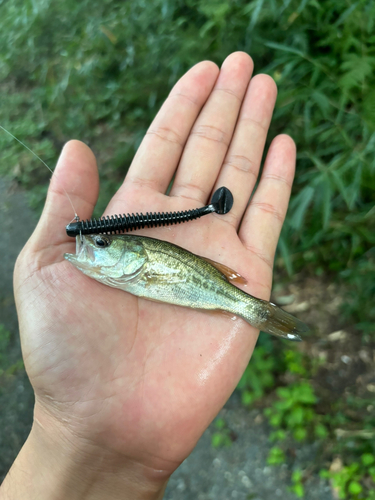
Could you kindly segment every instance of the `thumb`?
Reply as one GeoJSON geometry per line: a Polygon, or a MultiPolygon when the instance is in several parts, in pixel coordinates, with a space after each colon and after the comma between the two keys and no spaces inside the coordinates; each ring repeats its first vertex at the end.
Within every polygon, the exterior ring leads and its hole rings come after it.
{"type": "Polygon", "coordinates": [[[27,245],[29,250],[33,253],[43,253],[43,266],[63,259],[63,251],[71,251],[74,239],[66,235],[65,226],[78,214],[81,219],[90,218],[97,201],[99,190],[99,177],[95,157],[90,148],[80,141],[72,140],[64,146],[51,179],[43,212],[36,228],[27,245]],[[61,245],[67,248],[62,249],[61,245]]]}

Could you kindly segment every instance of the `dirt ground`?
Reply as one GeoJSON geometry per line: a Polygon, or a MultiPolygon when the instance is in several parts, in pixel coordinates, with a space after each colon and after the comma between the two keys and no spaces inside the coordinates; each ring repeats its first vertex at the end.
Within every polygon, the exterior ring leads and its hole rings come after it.
{"type": "MultiPolygon", "coordinates": [[[[20,345],[18,331],[18,322],[14,303],[12,281],[14,263],[20,251],[30,235],[36,223],[36,218],[27,205],[25,196],[15,185],[0,179],[0,272],[1,285],[0,290],[0,322],[11,334],[11,341],[6,352],[8,366],[20,359],[20,345]]],[[[19,371],[14,376],[0,376],[0,481],[2,480],[26,438],[31,427],[33,406],[33,393],[24,369],[19,371]]]]}
{"type": "MultiPolygon", "coordinates": [[[[293,459],[278,467],[269,467],[266,460],[271,445],[268,440],[271,431],[259,409],[247,410],[240,405],[239,396],[235,393],[222,411],[222,415],[236,438],[231,447],[218,449],[211,447],[212,425],[206,432],[191,455],[172,476],[165,496],[165,500],[216,500],[239,499],[267,500],[271,498],[291,499],[296,498],[289,490],[291,469],[297,467],[303,469],[319,461],[320,448],[316,442],[299,445],[291,444],[293,459]]],[[[300,348],[313,358],[323,361],[314,381],[323,395],[321,411],[329,410],[329,401],[336,399],[350,390],[367,397],[375,392],[374,353],[369,347],[362,347],[357,333],[350,328],[340,325],[341,290],[333,283],[324,283],[321,278],[303,278],[298,276],[288,286],[275,286],[274,299],[282,306],[314,327],[313,337],[300,344],[300,348]]],[[[12,334],[11,343],[7,351],[8,360],[15,361],[20,357],[17,320],[12,291],[12,272],[16,257],[35,226],[36,218],[27,205],[25,195],[17,187],[0,179],[0,255],[0,274],[1,278],[0,299],[0,321],[12,334]]],[[[0,377],[0,480],[2,480],[26,438],[32,424],[33,394],[25,372],[19,369],[14,375],[0,377]]],[[[330,485],[313,472],[305,483],[306,499],[330,500],[334,498],[330,485]]]]}

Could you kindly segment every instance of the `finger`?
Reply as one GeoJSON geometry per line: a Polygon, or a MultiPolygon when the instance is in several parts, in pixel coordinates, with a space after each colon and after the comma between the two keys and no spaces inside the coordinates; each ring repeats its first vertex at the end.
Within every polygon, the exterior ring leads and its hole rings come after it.
{"type": "MultiPolygon", "coordinates": [[[[126,177],[124,186],[131,184],[140,184],[160,192],[165,193],[177,167],[182,151],[191,129],[201,109],[208,97],[216,80],[219,69],[215,64],[207,60],[196,65],[181,78],[174,87],[152,123],[138,150],[126,177]]],[[[118,193],[120,197],[123,192],[121,187],[118,193]]]]}
{"type": "Polygon", "coordinates": [[[234,195],[234,204],[230,212],[225,216],[227,221],[231,223],[237,230],[257,180],[265,143],[277,95],[277,88],[272,78],[266,75],[258,75],[252,79],[246,94],[234,135],[214,189],[224,186],[228,187],[234,195]]]}
{"type": "Polygon", "coordinates": [[[242,51],[229,55],[222,65],[218,79],[210,96],[195,124],[185,147],[171,192],[171,196],[178,196],[190,198],[205,203],[216,181],[217,176],[229,146],[238,116],[239,111],[253,70],[253,63],[250,57],[242,51]]]}
{"type": "MultiPolygon", "coordinates": [[[[74,242],[72,238],[66,235],[65,226],[73,219],[76,212],[82,220],[91,216],[98,197],[99,189],[99,180],[95,157],[90,149],[83,143],[79,141],[69,141],[63,148],[51,180],[44,209],[41,217],[29,243],[33,251],[50,250],[49,256],[44,257],[47,264],[49,258],[54,259],[56,253],[53,249],[62,244],[74,242]]],[[[59,254],[63,259],[61,248],[59,254]]]]}
{"type": "Polygon", "coordinates": [[[240,229],[239,235],[244,245],[252,254],[265,263],[272,269],[276,247],[287,210],[295,171],[296,150],[294,142],[288,135],[280,135],[272,141],[265,163],[259,185],[244,216],[240,229]]]}

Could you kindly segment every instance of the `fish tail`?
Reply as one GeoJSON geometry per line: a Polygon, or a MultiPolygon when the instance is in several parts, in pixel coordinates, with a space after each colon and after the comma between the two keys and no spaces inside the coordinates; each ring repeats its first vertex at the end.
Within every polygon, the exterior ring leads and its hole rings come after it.
{"type": "Polygon", "coordinates": [[[310,331],[310,328],[304,323],[289,313],[272,303],[258,299],[260,304],[259,305],[258,321],[251,323],[262,331],[281,338],[294,341],[301,341],[302,339],[300,335],[304,334],[310,331]]]}

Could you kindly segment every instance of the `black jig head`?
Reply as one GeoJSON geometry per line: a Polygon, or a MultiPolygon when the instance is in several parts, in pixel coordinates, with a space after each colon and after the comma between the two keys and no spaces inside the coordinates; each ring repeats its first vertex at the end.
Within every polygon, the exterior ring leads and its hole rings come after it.
{"type": "Polygon", "coordinates": [[[225,214],[229,212],[233,205],[233,196],[229,189],[225,187],[221,187],[214,193],[210,204],[201,208],[179,212],[155,213],[119,215],[114,215],[102,217],[98,219],[91,219],[83,221],[70,222],[66,227],[67,235],[73,237],[77,235],[106,233],[107,234],[115,234],[130,231],[147,227],[154,227],[171,225],[197,219],[207,214],[212,213],[225,214]]]}

